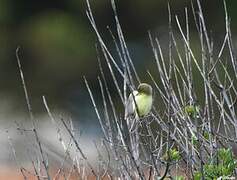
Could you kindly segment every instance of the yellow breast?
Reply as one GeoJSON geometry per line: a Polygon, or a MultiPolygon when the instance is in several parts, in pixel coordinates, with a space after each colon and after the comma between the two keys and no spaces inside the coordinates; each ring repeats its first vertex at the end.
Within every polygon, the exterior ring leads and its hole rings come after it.
{"type": "MultiPolygon", "coordinates": [[[[142,93],[138,93],[135,97],[135,99],[139,113],[140,118],[141,117],[145,116],[150,112],[152,105],[152,97],[151,95],[147,95],[142,93]]],[[[134,103],[134,109],[136,108],[134,103]]]]}

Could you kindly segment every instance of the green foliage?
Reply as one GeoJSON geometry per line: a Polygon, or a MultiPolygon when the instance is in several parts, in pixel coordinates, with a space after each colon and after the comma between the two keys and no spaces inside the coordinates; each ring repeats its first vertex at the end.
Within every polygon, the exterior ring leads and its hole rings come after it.
{"type": "MultiPolygon", "coordinates": [[[[220,177],[223,179],[227,178],[232,176],[235,168],[236,168],[237,163],[234,159],[232,153],[233,152],[229,149],[222,148],[217,151],[217,155],[208,163],[204,165],[203,174],[204,172],[204,178],[207,180],[217,179],[220,177]]],[[[202,176],[201,172],[196,172],[194,175],[194,180],[199,180],[203,177],[202,176]]]]}
{"type": "Polygon", "coordinates": [[[200,180],[202,177],[201,172],[195,172],[194,176],[194,180],[200,180]]]}
{"type": "Polygon", "coordinates": [[[198,138],[193,134],[191,138],[191,141],[193,145],[197,145],[198,141],[198,138]]]}
{"type": "Polygon", "coordinates": [[[186,179],[182,176],[177,176],[173,179],[176,180],[184,180],[186,179]]]}
{"type": "Polygon", "coordinates": [[[164,156],[164,160],[169,161],[169,160],[172,161],[177,161],[181,159],[181,156],[179,151],[177,150],[175,149],[177,148],[172,148],[166,152],[164,156]]]}
{"type": "Polygon", "coordinates": [[[185,106],[185,111],[186,115],[193,119],[199,118],[198,117],[199,107],[195,105],[187,105],[189,106],[185,106]]]}
{"type": "Polygon", "coordinates": [[[204,135],[203,133],[205,139],[208,140],[209,140],[210,136],[210,135],[208,131],[204,131],[204,135]]]}

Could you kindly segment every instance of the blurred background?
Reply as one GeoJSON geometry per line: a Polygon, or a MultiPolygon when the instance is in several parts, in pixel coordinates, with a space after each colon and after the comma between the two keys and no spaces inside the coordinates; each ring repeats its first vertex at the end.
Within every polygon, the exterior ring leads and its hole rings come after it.
{"type": "MultiPolygon", "coordinates": [[[[2,148],[0,154],[0,165],[15,164],[11,152],[7,138],[10,134],[14,145],[16,149],[20,149],[18,132],[15,132],[17,123],[28,122],[29,119],[15,56],[15,49],[20,45],[20,50],[19,54],[21,61],[34,113],[42,124],[42,131],[46,140],[51,144],[55,141],[56,135],[49,135],[52,131],[49,125],[43,123],[49,120],[45,114],[45,109],[42,102],[42,95],[45,95],[51,109],[54,114],[61,115],[72,118],[76,129],[82,134],[82,137],[87,137],[86,142],[98,138],[98,134],[101,134],[91,102],[83,81],[85,75],[94,93],[99,95],[99,87],[97,81],[97,77],[99,73],[97,64],[95,47],[96,37],[92,29],[86,16],[86,4],[85,0],[43,0],[39,1],[25,0],[0,0],[0,128],[0,145],[2,148]]],[[[154,60],[148,37],[148,30],[152,30],[153,34],[158,35],[162,43],[167,44],[168,15],[167,6],[168,1],[164,0],[116,0],[117,8],[122,28],[133,60],[137,69],[143,81],[148,77],[142,77],[144,71],[154,68],[154,60]]],[[[209,32],[219,48],[219,46],[224,37],[225,29],[224,12],[222,0],[214,1],[205,1],[201,1],[209,32]]],[[[115,27],[112,9],[109,0],[91,0],[90,2],[98,27],[111,51],[115,52],[114,47],[106,26],[109,25],[113,32],[115,32],[115,27]]],[[[182,22],[184,22],[184,8],[188,6],[191,26],[191,32],[196,31],[193,22],[193,18],[191,10],[191,5],[189,0],[169,1],[172,13],[177,14],[182,22]]],[[[227,6],[231,20],[231,24],[233,39],[236,40],[237,26],[237,1],[227,1],[227,6]]]]}

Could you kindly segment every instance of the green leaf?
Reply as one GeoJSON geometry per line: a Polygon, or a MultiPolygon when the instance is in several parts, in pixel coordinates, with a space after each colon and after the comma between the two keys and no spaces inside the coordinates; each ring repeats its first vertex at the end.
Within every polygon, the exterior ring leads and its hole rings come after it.
{"type": "Polygon", "coordinates": [[[173,179],[178,180],[184,180],[186,179],[182,176],[177,176],[173,179]]]}
{"type": "Polygon", "coordinates": [[[181,156],[179,151],[174,148],[173,148],[169,150],[168,150],[163,157],[164,160],[169,161],[169,160],[173,161],[177,161],[181,159],[181,156]]]}
{"type": "Polygon", "coordinates": [[[187,115],[191,118],[193,119],[198,118],[199,107],[194,105],[187,105],[189,106],[185,106],[185,111],[186,115],[187,115]]]}
{"type": "Polygon", "coordinates": [[[194,180],[201,180],[202,175],[201,174],[200,172],[195,172],[194,175],[194,180]]]}

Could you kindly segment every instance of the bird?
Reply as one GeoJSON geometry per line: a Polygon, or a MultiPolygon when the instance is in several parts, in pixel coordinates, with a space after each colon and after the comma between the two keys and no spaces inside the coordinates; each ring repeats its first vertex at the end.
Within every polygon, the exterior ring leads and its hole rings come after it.
{"type": "Polygon", "coordinates": [[[147,116],[151,110],[153,101],[152,89],[151,85],[150,85],[146,83],[140,83],[138,86],[137,90],[133,90],[130,94],[128,98],[127,102],[125,106],[125,118],[126,120],[132,117],[134,120],[134,117],[137,121],[140,118],[147,116]]]}
{"type": "Polygon", "coordinates": [[[137,88],[137,90],[133,90],[130,94],[125,105],[125,117],[126,123],[124,130],[124,139],[127,146],[130,147],[135,160],[139,163],[139,136],[138,127],[137,125],[140,119],[145,117],[146,116],[150,113],[152,107],[153,99],[152,86],[146,83],[140,83],[137,88]]]}

